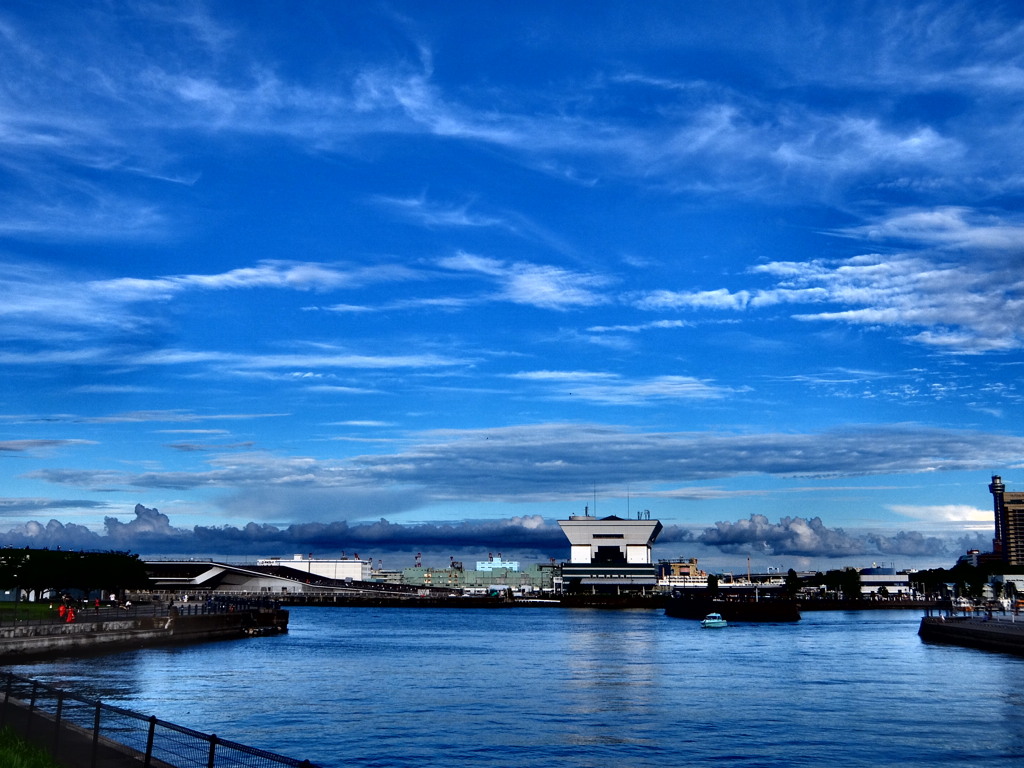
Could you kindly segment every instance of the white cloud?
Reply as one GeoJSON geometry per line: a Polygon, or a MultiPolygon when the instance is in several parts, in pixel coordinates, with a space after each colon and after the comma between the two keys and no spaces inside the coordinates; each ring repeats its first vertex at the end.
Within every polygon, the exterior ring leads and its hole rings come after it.
{"type": "Polygon", "coordinates": [[[546,309],[563,310],[575,307],[589,307],[608,303],[610,298],[596,291],[610,284],[610,279],[600,275],[576,272],[552,265],[533,264],[526,262],[508,262],[459,251],[456,255],[439,260],[439,266],[453,271],[482,274],[492,279],[497,286],[494,299],[546,309]]]}
{"type": "Polygon", "coordinates": [[[741,310],[746,308],[751,299],[751,294],[747,291],[740,291],[733,293],[725,289],[718,289],[706,291],[681,291],[659,290],[653,291],[641,297],[636,303],[638,308],[650,310],[669,309],[700,309],[741,310]]]}
{"type": "Polygon", "coordinates": [[[745,390],[718,385],[694,377],[684,376],[661,376],[642,379],[629,379],[616,374],[576,371],[534,371],[514,374],[509,377],[524,381],[546,383],[554,386],[551,396],[561,399],[583,400],[603,405],[641,405],[674,400],[712,400],[736,395],[745,390]]]}
{"type": "Polygon", "coordinates": [[[581,371],[566,371],[542,370],[540,371],[529,371],[510,374],[509,378],[531,381],[544,381],[563,382],[608,381],[617,379],[617,375],[603,372],[581,371]]]}
{"type": "Polygon", "coordinates": [[[991,525],[993,521],[993,511],[980,509],[966,505],[887,505],[887,509],[899,514],[922,522],[935,523],[985,523],[991,525]]]}
{"type": "Polygon", "coordinates": [[[476,272],[491,276],[498,277],[505,274],[505,266],[503,262],[497,259],[480,256],[460,251],[454,255],[440,259],[437,263],[443,268],[455,271],[476,272]]]}
{"type": "Polygon", "coordinates": [[[866,254],[845,259],[771,262],[751,267],[751,274],[775,279],[775,285],[759,289],[690,291],[657,290],[632,298],[636,307],[652,311],[707,309],[749,311],[778,306],[831,305],[816,312],[795,312],[794,319],[810,322],[826,322],[903,329],[905,340],[961,355],[1024,348],[1024,274],[1020,269],[1020,253],[1024,251],[1024,226],[988,218],[983,224],[963,208],[897,214],[875,224],[843,231],[848,236],[908,239],[939,246],[944,250],[889,255],[866,254]]]}
{"type": "Polygon", "coordinates": [[[471,203],[453,204],[443,204],[427,200],[425,196],[403,198],[384,196],[375,196],[373,202],[393,210],[404,217],[429,227],[445,227],[468,228],[495,227],[512,229],[504,218],[473,212],[471,203]]]}
{"type": "Polygon", "coordinates": [[[909,241],[918,244],[951,250],[970,249],[975,252],[992,250],[1020,253],[1024,248],[1024,222],[1014,219],[1007,220],[1006,215],[987,214],[964,206],[942,206],[934,208],[898,210],[859,226],[837,230],[836,233],[860,239],[909,241]]]}
{"type": "Polygon", "coordinates": [[[149,240],[164,236],[170,221],[168,213],[152,202],[127,197],[106,191],[97,190],[91,194],[82,196],[77,200],[46,202],[34,201],[23,195],[0,194],[3,211],[0,215],[0,234],[17,238],[49,241],[69,239],[96,240],[129,239],[138,241],[149,240]]]}
{"type": "MultiPolygon", "coordinates": [[[[85,180],[98,168],[110,179],[194,180],[196,172],[176,149],[184,141],[216,151],[224,135],[241,134],[282,139],[316,152],[349,152],[357,140],[391,134],[417,134],[501,148],[508,158],[534,169],[572,179],[628,178],[633,183],[688,192],[827,200],[875,172],[924,185],[938,178],[960,188],[981,177],[990,188],[1019,188],[1023,181],[1011,157],[1021,113],[1011,102],[999,105],[1010,113],[980,126],[967,119],[941,125],[895,120],[876,96],[879,81],[892,93],[915,95],[941,86],[972,97],[983,86],[989,99],[1018,93],[1022,79],[1015,47],[1021,32],[998,13],[982,17],[936,8],[926,27],[950,36],[954,56],[935,56],[936,40],[923,35],[917,18],[898,31],[889,12],[869,26],[870,47],[859,39],[854,61],[825,47],[835,34],[822,35],[823,20],[810,13],[800,20],[809,42],[798,51],[764,45],[762,55],[779,58],[766,92],[738,88],[729,79],[689,81],[643,70],[643,51],[625,51],[621,73],[599,71],[540,88],[485,85],[470,75],[451,84],[435,75],[434,51],[417,44],[414,52],[337,67],[328,78],[297,78],[254,52],[260,49],[244,34],[200,10],[173,13],[148,7],[134,9],[134,22],[156,39],[174,40],[174,47],[121,45],[121,18],[94,11],[89,35],[66,40],[60,30],[28,32],[11,13],[3,29],[11,52],[0,59],[0,65],[19,86],[0,95],[0,145],[8,150],[7,169],[18,182],[6,199],[0,230],[47,238],[165,236],[178,224],[171,210],[103,188],[87,189],[85,180]],[[848,108],[800,96],[822,85],[821,56],[828,56],[828,87],[840,83],[854,95],[848,108]],[[650,105],[640,122],[618,118],[618,106],[632,103],[639,88],[650,105]],[[71,170],[56,168],[54,157],[64,158],[71,170]]],[[[378,199],[431,226],[477,227],[510,226],[508,217],[475,212],[465,205],[437,205],[422,199],[382,195],[378,199]]]]}
{"type": "Polygon", "coordinates": [[[676,329],[686,327],[691,327],[693,323],[680,320],[658,320],[640,324],[608,326],[591,326],[585,330],[590,333],[639,333],[646,330],[676,329]]]}
{"type": "Polygon", "coordinates": [[[463,365],[467,362],[463,359],[428,353],[401,355],[375,355],[350,353],[340,350],[326,350],[317,354],[253,354],[166,349],[153,352],[142,352],[127,359],[135,365],[180,365],[188,363],[201,363],[239,372],[249,372],[282,369],[306,370],[311,369],[355,369],[430,368],[463,365]]]}
{"type": "Polygon", "coordinates": [[[150,278],[126,277],[107,279],[82,279],[81,275],[51,267],[8,261],[0,272],[0,337],[37,339],[49,337],[83,338],[94,332],[121,331],[128,333],[143,333],[162,321],[162,316],[153,310],[154,303],[167,303],[190,291],[212,291],[266,289],[322,292],[359,288],[367,285],[418,279],[419,275],[414,269],[400,265],[353,266],[312,262],[268,261],[220,273],[173,275],[150,278]]]}
{"type": "Polygon", "coordinates": [[[835,264],[823,275],[820,263],[813,264],[804,278],[797,278],[785,296],[790,303],[800,302],[803,290],[811,290],[813,303],[828,302],[855,306],[848,309],[794,315],[797,319],[809,321],[836,321],[854,324],[890,326],[916,330],[906,336],[909,340],[957,353],[974,353],[1024,347],[1024,301],[1019,296],[1024,284],[1024,277],[1010,267],[1000,271],[995,263],[987,269],[973,269],[969,265],[911,256],[878,257],[846,260],[835,264]]]}

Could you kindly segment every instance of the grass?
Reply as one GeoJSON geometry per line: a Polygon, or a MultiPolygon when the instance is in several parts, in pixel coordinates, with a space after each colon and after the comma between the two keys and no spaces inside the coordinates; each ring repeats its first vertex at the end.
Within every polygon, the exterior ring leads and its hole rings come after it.
{"type": "Polygon", "coordinates": [[[50,608],[51,602],[35,602],[19,601],[18,603],[10,602],[0,602],[0,621],[10,621],[14,618],[16,613],[17,618],[22,620],[33,619],[56,618],[56,602],[51,604],[55,607],[50,608]]]}
{"type": "Polygon", "coordinates": [[[8,726],[0,730],[0,768],[61,768],[60,764],[54,762],[46,751],[39,747],[24,740],[8,726]]]}

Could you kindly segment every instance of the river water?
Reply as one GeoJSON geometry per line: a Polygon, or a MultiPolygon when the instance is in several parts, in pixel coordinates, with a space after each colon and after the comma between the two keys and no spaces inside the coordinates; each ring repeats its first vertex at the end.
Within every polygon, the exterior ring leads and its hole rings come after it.
{"type": "Polygon", "coordinates": [[[736,624],[721,630],[700,629],[698,622],[666,617],[658,610],[612,611],[552,608],[479,609],[319,608],[293,608],[287,635],[119,653],[106,656],[13,666],[10,670],[71,689],[77,693],[229,739],[334,768],[345,766],[491,768],[699,766],[1013,766],[1024,764],[1024,658],[920,642],[916,634],[921,615],[915,611],[809,612],[796,624],[736,624]]]}

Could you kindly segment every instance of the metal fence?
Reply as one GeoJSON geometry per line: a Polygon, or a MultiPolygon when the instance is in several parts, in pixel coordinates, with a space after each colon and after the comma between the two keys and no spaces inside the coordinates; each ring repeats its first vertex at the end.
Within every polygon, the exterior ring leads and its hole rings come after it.
{"type": "Polygon", "coordinates": [[[206,734],[172,723],[76,695],[68,691],[11,673],[3,673],[4,690],[0,714],[0,727],[10,726],[56,755],[60,753],[62,740],[87,738],[91,740],[91,753],[87,756],[78,751],[76,764],[93,768],[106,762],[99,756],[102,749],[110,749],[111,742],[127,753],[132,753],[146,766],[162,765],[182,768],[318,768],[309,762],[287,757],[206,734]]]}
{"type": "MultiPolygon", "coordinates": [[[[97,607],[91,602],[81,601],[73,606],[75,610],[74,623],[123,621],[147,617],[164,617],[172,614],[189,616],[194,615],[217,614],[235,611],[277,609],[282,606],[279,600],[255,596],[215,596],[202,599],[183,600],[149,601],[117,605],[106,602],[97,607]]],[[[58,612],[59,601],[52,601],[47,615],[40,616],[22,607],[20,616],[17,604],[12,604],[5,610],[0,612],[0,629],[16,626],[37,626],[69,623],[66,613],[58,612]]]]}

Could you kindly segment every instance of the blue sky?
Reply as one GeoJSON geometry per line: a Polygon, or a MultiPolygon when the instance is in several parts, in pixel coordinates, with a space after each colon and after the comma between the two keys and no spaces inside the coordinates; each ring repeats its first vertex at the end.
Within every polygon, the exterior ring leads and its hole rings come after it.
{"type": "Polygon", "coordinates": [[[992,533],[989,475],[1024,490],[1021,374],[1024,367],[1024,14],[1015,3],[445,3],[13,2],[0,9],[0,540],[11,545],[123,548],[142,553],[232,556],[359,553],[390,567],[484,557],[489,550],[530,562],[568,555],[555,520],[584,510],[627,517],[647,509],[666,526],[656,557],[695,556],[711,568],[866,565],[947,566],[967,547],[988,547],[992,533]]]}

